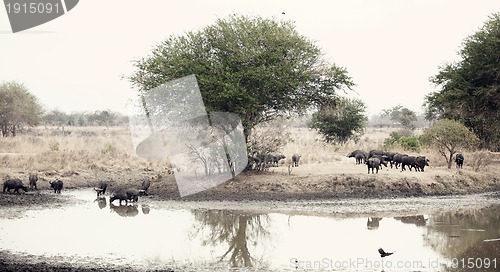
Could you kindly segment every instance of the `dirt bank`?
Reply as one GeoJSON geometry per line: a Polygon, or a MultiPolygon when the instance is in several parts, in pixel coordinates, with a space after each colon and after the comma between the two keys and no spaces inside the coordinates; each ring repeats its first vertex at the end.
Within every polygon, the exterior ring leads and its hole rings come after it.
{"type": "MultiPolygon", "coordinates": [[[[73,189],[95,187],[100,180],[106,180],[109,184],[108,192],[124,187],[132,187],[139,188],[143,179],[151,179],[151,186],[149,190],[152,197],[159,199],[172,200],[268,200],[283,200],[346,198],[374,198],[449,195],[500,191],[500,180],[496,175],[498,168],[492,168],[482,172],[475,172],[470,169],[449,169],[442,167],[428,167],[425,172],[403,171],[399,169],[384,168],[377,174],[367,174],[365,165],[355,165],[353,160],[346,159],[337,162],[329,163],[308,164],[293,168],[291,174],[284,165],[270,168],[269,171],[242,173],[234,179],[202,192],[181,198],[179,194],[174,174],[170,174],[162,169],[142,169],[138,170],[120,169],[100,171],[40,172],[38,185],[41,191],[49,192],[49,186],[48,181],[58,178],[64,181],[65,188],[73,189]]],[[[25,195],[15,195],[3,194],[0,198],[0,206],[25,205],[62,201],[61,197],[53,197],[49,194],[38,194],[33,191],[25,195]]],[[[23,177],[29,174],[11,169],[10,176],[23,177]]]]}

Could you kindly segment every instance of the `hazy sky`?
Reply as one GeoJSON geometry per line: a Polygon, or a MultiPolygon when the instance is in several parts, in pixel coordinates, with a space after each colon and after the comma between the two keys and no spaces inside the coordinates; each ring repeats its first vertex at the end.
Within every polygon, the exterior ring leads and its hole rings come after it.
{"type": "Polygon", "coordinates": [[[437,73],[438,66],[458,59],[457,53],[463,39],[477,31],[492,13],[500,11],[500,0],[474,1],[403,0],[333,1],[281,1],[268,0],[262,1],[204,0],[163,1],[82,0],[75,8],[59,18],[29,30],[12,34],[5,9],[0,9],[0,82],[15,80],[23,83],[41,102],[49,110],[56,108],[65,112],[102,110],[108,109],[125,113],[127,100],[137,95],[128,81],[121,79],[121,75],[129,75],[134,71],[131,61],[148,55],[152,47],[171,35],[179,35],[191,30],[196,30],[230,14],[252,15],[294,21],[299,32],[315,41],[325,51],[325,58],[347,69],[349,74],[357,84],[350,96],[359,98],[367,104],[370,115],[399,104],[421,113],[424,95],[436,89],[427,79],[437,73]]]}

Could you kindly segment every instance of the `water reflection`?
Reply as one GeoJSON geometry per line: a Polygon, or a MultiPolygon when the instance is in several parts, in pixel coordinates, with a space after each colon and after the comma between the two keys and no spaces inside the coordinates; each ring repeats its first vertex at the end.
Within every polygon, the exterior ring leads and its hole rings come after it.
{"type": "Polygon", "coordinates": [[[141,209],[143,213],[144,214],[146,215],[150,213],[150,209],[149,205],[143,204],[141,205],[141,209]]]}
{"type": "Polygon", "coordinates": [[[138,215],[139,213],[138,206],[136,203],[130,204],[120,205],[122,204],[116,205],[110,202],[110,208],[112,212],[114,212],[123,217],[134,217],[138,215]]]}
{"type": "Polygon", "coordinates": [[[460,267],[461,260],[464,259],[466,265],[469,258],[473,258],[473,262],[483,262],[487,259],[492,260],[496,259],[496,267],[491,266],[487,268],[483,265],[483,269],[473,271],[500,271],[500,241],[494,239],[500,238],[500,206],[490,206],[492,207],[474,210],[462,210],[437,214],[432,217],[425,236],[424,237],[425,244],[440,252],[451,260],[459,262],[459,267],[449,270],[454,271],[469,271],[472,269],[465,267],[460,267]]]}
{"type": "Polygon", "coordinates": [[[102,209],[106,207],[107,206],[107,202],[105,197],[96,197],[98,198],[93,201],[96,202],[97,202],[99,208],[102,209]]]}
{"type": "MultiPolygon", "coordinates": [[[[451,271],[498,271],[500,264],[500,238],[500,206],[416,215],[389,213],[393,216],[382,217],[383,213],[375,213],[368,217],[330,215],[325,213],[315,214],[300,211],[278,212],[265,211],[258,213],[241,209],[233,210],[216,209],[210,210],[198,208],[219,204],[212,202],[202,203],[192,202],[158,201],[144,198],[132,205],[108,205],[105,198],[96,199],[93,190],[72,192],[81,201],[48,209],[37,209],[26,212],[26,216],[13,219],[0,218],[0,249],[40,256],[61,256],[61,259],[68,260],[77,256],[84,258],[141,267],[152,270],[168,267],[180,267],[179,271],[297,271],[338,271],[357,271],[370,272],[383,270],[376,267],[381,261],[393,264],[392,268],[385,266],[383,271],[444,271],[444,265],[463,258],[496,259],[496,270],[491,268],[482,270],[456,269],[451,271]],[[114,231],[109,231],[96,242],[94,234],[102,232],[102,224],[114,231]],[[382,259],[376,250],[381,247],[387,251],[396,253],[382,259]],[[141,239],[123,239],[137,234],[141,233],[141,239]],[[412,266],[396,268],[397,263],[412,266]],[[38,232],[32,232],[34,225],[38,232]],[[351,267],[351,260],[357,265],[351,267]]],[[[390,205],[402,205],[398,202],[390,205]]],[[[75,259],[74,263],[82,263],[75,259]]]]}
{"type": "Polygon", "coordinates": [[[367,227],[369,230],[378,229],[380,224],[379,222],[384,218],[378,217],[368,217],[367,222],[367,227]]]}
{"type": "Polygon", "coordinates": [[[256,260],[250,253],[248,245],[250,243],[256,246],[270,234],[266,229],[269,225],[270,221],[268,214],[258,214],[246,213],[241,211],[223,210],[210,210],[199,209],[191,211],[198,224],[196,233],[200,233],[204,229],[208,228],[211,232],[201,241],[204,246],[208,245],[215,246],[222,244],[226,244],[227,250],[218,258],[218,262],[223,262],[226,258],[231,267],[253,267],[256,260]]]}
{"type": "Polygon", "coordinates": [[[417,226],[425,226],[427,221],[423,215],[418,215],[414,216],[409,216],[395,217],[393,218],[402,222],[402,223],[409,224],[414,224],[417,226]]]}

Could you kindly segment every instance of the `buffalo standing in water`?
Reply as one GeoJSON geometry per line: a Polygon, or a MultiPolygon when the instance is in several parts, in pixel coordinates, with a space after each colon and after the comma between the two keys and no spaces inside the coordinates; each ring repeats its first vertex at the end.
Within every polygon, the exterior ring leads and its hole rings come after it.
{"type": "Polygon", "coordinates": [[[49,181],[50,186],[54,189],[54,193],[61,193],[61,191],[63,187],[63,181],[62,181],[58,179],[55,180],[51,182],[49,181]]]}
{"type": "Polygon", "coordinates": [[[107,183],[104,181],[100,181],[97,188],[94,188],[94,189],[97,193],[97,197],[102,196],[100,195],[104,196],[105,193],[107,188],[107,183]]]}
{"type": "Polygon", "coordinates": [[[111,203],[115,200],[119,200],[120,205],[123,200],[127,205],[128,201],[134,202],[138,202],[139,191],[135,189],[131,188],[127,188],[129,189],[121,189],[113,193],[110,197],[110,203],[111,203]]]}
{"type": "Polygon", "coordinates": [[[10,193],[11,193],[10,190],[13,189],[14,189],[14,193],[19,193],[19,189],[21,189],[25,191],[26,193],[28,190],[28,188],[24,186],[21,180],[19,179],[9,179],[4,182],[3,191],[4,194],[6,191],[10,193]]]}

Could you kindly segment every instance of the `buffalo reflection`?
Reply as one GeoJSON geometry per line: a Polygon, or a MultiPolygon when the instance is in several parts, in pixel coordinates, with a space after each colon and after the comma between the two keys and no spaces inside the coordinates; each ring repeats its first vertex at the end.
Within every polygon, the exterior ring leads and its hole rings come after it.
{"type": "Polygon", "coordinates": [[[417,226],[425,226],[426,224],[427,219],[425,219],[423,215],[417,215],[415,216],[408,216],[398,217],[394,217],[394,219],[406,224],[414,224],[417,226]]]}
{"type": "Polygon", "coordinates": [[[116,205],[112,203],[110,203],[110,206],[111,212],[115,212],[119,215],[123,217],[133,217],[138,215],[139,213],[138,209],[137,204],[127,205],[116,205]]]}
{"type": "Polygon", "coordinates": [[[218,259],[220,263],[229,255],[228,263],[233,267],[253,267],[257,258],[252,257],[248,247],[248,241],[253,245],[257,245],[261,239],[262,239],[270,234],[266,229],[269,225],[269,216],[266,214],[254,214],[240,211],[222,210],[203,210],[200,209],[191,211],[195,218],[200,224],[196,232],[201,234],[203,229],[208,228],[211,233],[202,241],[203,245],[214,245],[227,243],[228,247],[227,251],[222,254],[218,259]]]}
{"type": "Polygon", "coordinates": [[[376,217],[368,217],[367,222],[367,227],[369,230],[378,229],[379,227],[379,222],[384,218],[376,217]]]}
{"type": "Polygon", "coordinates": [[[141,209],[143,213],[144,214],[146,215],[150,213],[150,209],[149,205],[142,204],[141,207],[141,209]]]}
{"type": "Polygon", "coordinates": [[[105,208],[107,206],[107,202],[105,197],[99,197],[93,201],[98,203],[98,207],[101,209],[105,208]]]}

